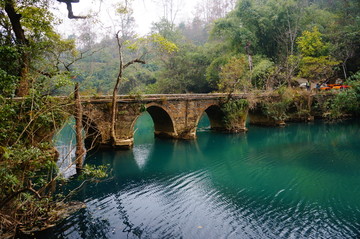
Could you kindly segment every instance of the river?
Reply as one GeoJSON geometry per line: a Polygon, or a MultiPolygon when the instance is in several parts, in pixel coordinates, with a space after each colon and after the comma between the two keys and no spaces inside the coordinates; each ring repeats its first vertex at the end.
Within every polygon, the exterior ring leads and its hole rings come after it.
{"type": "Polygon", "coordinates": [[[197,140],[191,141],[154,139],[152,120],[148,114],[143,114],[137,122],[134,149],[126,151],[99,151],[91,152],[87,155],[86,164],[99,165],[108,164],[112,171],[112,179],[95,184],[90,184],[78,193],[74,199],[83,201],[88,206],[65,220],[56,227],[39,234],[37,238],[177,238],[277,238],[317,238],[360,238],[360,121],[347,121],[334,124],[321,122],[288,124],[285,128],[272,128],[249,126],[249,133],[235,134],[213,133],[205,127],[209,124],[207,117],[203,118],[197,134],[197,140]]]}

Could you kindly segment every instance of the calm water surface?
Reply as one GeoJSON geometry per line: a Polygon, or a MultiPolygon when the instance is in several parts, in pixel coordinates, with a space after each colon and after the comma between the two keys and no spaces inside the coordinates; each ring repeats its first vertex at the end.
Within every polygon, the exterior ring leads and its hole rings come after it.
{"type": "Polygon", "coordinates": [[[85,163],[97,165],[110,164],[114,178],[105,182],[86,186],[75,198],[87,203],[87,208],[80,211],[64,221],[59,226],[40,235],[41,238],[221,238],[360,238],[360,123],[355,121],[332,124],[319,123],[307,124],[291,124],[284,128],[265,128],[249,126],[248,134],[224,134],[211,132],[203,128],[199,129],[197,141],[180,141],[153,139],[152,119],[145,113],[138,121],[134,149],[127,151],[102,151],[90,152],[85,163]]]}

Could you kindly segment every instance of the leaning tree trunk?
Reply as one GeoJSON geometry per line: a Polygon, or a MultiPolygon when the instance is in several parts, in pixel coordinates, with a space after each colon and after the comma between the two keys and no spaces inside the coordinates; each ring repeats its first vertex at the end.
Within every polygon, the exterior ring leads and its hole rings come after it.
{"type": "Polygon", "coordinates": [[[20,80],[18,86],[16,90],[16,96],[24,96],[29,94],[30,84],[28,76],[29,70],[30,61],[30,57],[25,48],[29,45],[28,41],[25,36],[25,34],[20,21],[21,17],[21,14],[18,14],[15,9],[15,4],[13,0],[5,0],[5,11],[10,19],[11,25],[15,35],[16,41],[17,46],[18,46],[21,53],[21,59],[20,57],[21,64],[21,68],[19,71],[20,80]]]}
{"type": "Polygon", "coordinates": [[[112,101],[111,119],[111,138],[113,145],[116,145],[116,137],[115,126],[116,122],[117,106],[117,97],[118,87],[120,83],[122,75],[122,73],[119,73],[113,92],[112,101]]]}
{"type": "Polygon", "coordinates": [[[76,122],[75,126],[76,134],[76,150],[75,154],[76,158],[76,170],[78,174],[80,174],[82,170],[84,156],[86,152],[84,145],[82,134],[83,125],[82,122],[82,114],[83,114],[82,110],[82,106],[80,101],[79,86],[78,82],[75,86],[75,118],[76,122]]]}
{"type": "Polygon", "coordinates": [[[110,131],[112,143],[114,145],[116,145],[116,137],[115,126],[116,122],[117,104],[117,95],[120,82],[122,78],[123,70],[123,62],[122,49],[122,45],[120,40],[119,33],[117,33],[116,36],[118,46],[119,58],[119,72],[117,78],[116,83],[113,90],[112,102],[111,119],[111,127],[110,131]]]}

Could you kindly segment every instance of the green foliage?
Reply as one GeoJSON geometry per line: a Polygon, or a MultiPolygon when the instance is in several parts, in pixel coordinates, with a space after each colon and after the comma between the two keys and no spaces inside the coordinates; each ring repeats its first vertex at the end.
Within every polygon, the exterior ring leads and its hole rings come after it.
{"type": "Polygon", "coordinates": [[[273,62],[267,58],[264,58],[259,56],[255,56],[253,60],[254,61],[254,65],[251,73],[252,85],[255,89],[266,89],[267,80],[273,74],[275,70],[275,66],[274,62],[273,62]]]}
{"type": "Polygon", "coordinates": [[[286,120],[289,116],[288,117],[287,111],[289,108],[290,102],[286,101],[277,101],[279,102],[264,103],[264,111],[267,116],[277,121],[282,121],[286,120]]]}
{"type": "Polygon", "coordinates": [[[229,56],[227,55],[225,55],[214,59],[208,67],[207,66],[206,73],[206,79],[209,83],[209,84],[212,88],[217,89],[218,87],[218,83],[220,79],[219,72],[220,74],[221,68],[222,66],[226,64],[229,60],[229,56]]]}
{"type": "Polygon", "coordinates": [[[27,230],[32,230],[36,226],[44,227],[44,220],[50,217],[49,213],[55,205],[51,196],[52,194],[51,187],[55,182],[57,171],[55,160],[56,153],[50,145],[46,144],[39,144],[37,147],[23,144],[15,144],[17,145],[1,147],[0,154],[0,209],[2,214],[6,211],[7,218],[15,221],[0,222],[1,228],[0,234],[12,229],[10,224],[21,222],[21,227],[27,230]]]}
{"type": "Polygon", "coordinates": [[[351,85],[352,83],[353,87],[358,88],[357,84],[356,84],[359,80],[360,82],[360,71],[357,72],[351,76],[349,77],[350,83],[351,85]]]}
{"type": "Polygon", "coordinates": [[[340,62],[332,59],[328,56],[322,56],[316,57],[306,56],[301,59],[300,63],[299,72],[299,76],[302,77],[310,79],[315,80],[327,79],[334,74],[334,67],[340,63],[340,62]]]}
{"type": "Polygon", "coordinates": [[[7,96],[7,97],[12,96],[13,96],[15,91],[18,78],[18,77],[8,74],[7,72],[1,69],[0,70],[0,95],[7,96]]]}
{"type": "Polygon", "coordinates": [[[19,53],[18,51],[15,47],[3,45],[1,46],[0,47],[0,95],[7,97],[9,97],[13,95],[15,91],[18,79],[19,67],[17,60],[19,57],[19,53]]]}
{"type": "Polygon", "coordinates": [[[242,19],[238,16],[234,14],[230,14],[224,19],[220,19],[215,22],[214,26],[211,31],[211,39],[225,41],[225,44],[229,45],[231,49],[237,53],[244,53],[244,48],[246,44],[251,43],[253,49],[255,44],[257,43],[257,39],[255,33],[250,29],[244,26],[243,25],[242,19]]]}
{"type": "MultiPolygon", "coordinates": [[[[44,219],[49,219],[51,210],[56,206],[56,200],[60,199],[52,189],[58,178],[58,169],[56,162],[58,155],[51,141],[55,131],[61,127],[68,114],[63,111],[67,101],[63,99],[59,100],[46,96],[42,96],[33,89],[30,96],[18,101],[7,99],[0,97],[0,210],[3,215],[5,211],[6,214],[15,221],[20,221],[23,227],[30,229],[39,224],[40,227],[44,226],[44,219]]],[[[107,177],[105,166],[97,167],[86,166],[84,172],[84,177],[91,181],[107,177]]],[[[9,224],[4,224],[2,220],[0,223],[1,229],[0,234],[5,230],[9,230],[9,224]]]]}
{"type": "Polygon", "coordinates": [[[276,121],[282,122],[286,120],[289,116],[288,111],[291,104],[293,103],[294,97],[293,91],[289,88],[285,87],[280,87],[271,98],[268,98],[266,102],[262,102],[263,109],[266,116],[267,115],[270,119],[274,119],[276,121]]]}
{"type": "Polygon", "coordinates": [[[191,44],[183,44],[179,46],[179,51],[175,53],[169,58],[163,61],[163,67],[162,71],[158,73],[156,82],[151,90],[155,90],[154,94],[155,93],[174,93],[197,92],[209,92],[209,87],[205,77],[206,66],[207,67],[209,63],[209,59],[204,53],[204,49],[191,44]]]}
{"type": "Polygon", "coordinates": [[[214,59],[207,69],[207,79],[211,85],[217,83],[216,88],[222,92],[226,92],[247,91],[251,89],[264,89],[266,86],[267,80],[273,73],[275,69],[275,65],[272,61],[267,58],[263,57],[259,55],[251,56],[252,65],[252,69],[250,71],[249,62],[249,56],[242,54],[231,57],[227,55],[220,57],[214,59]]]}
{"type": "Polygon", "coordinates": [[[6,146],[10,146],[15,143],[36,144],[48,140],[52,137],[52,132],[54,127],[60,127],[64,120],[67,114],[63,111],[62,106],[50,97],[43,97],[35,92],[32,96],[18,102],[6,99],[0,98],[0,145],[6,146]]]}
{"type": "Polygon", "coordinates": [[[57,169],[54,161],[53,154],[48,148],[45,151],[43,148],[35,147],[31,146],[26,148],[17,146],[15,147],[4,147],[3,150],[8,153],[2,155],[0,163],[1,164],[0,181],[2,184],[0,188],[1,193],[0,194],[4,196],[12,193],[27,186],[28,180],[31,180],[34,187],[39,188],[43,187],[47,181],[48,175],[51,171],[57,169]]]}
{"type": "Polygon", "coordinates": [[[22,16],[22,24],[24,28],[28,33],[27,37],[32,41],[38,43],[41,41],[45,41],[52,37],[55,33],[53,29],[53,25],[55,22],[55,16],[47,9],[29,5],[25,7],[20,9],[19,9],[22,16]]]}
{"type": "Polygon", "coordinates": [[[224,116],[224,123],[227,129],[228,130],[232,130],[233,127],[236,127],[237,123],[237,122],[245,120],[249,106],[249,102],[245,99],[241,99],[237,100],[230,99],[222,104],[221,107],[222,112],[223,110],[224,116]]]}
{"type": "Polygon", "coordinates": [[[82,173],[80,177],[81,180],[89,179],[90,178],[92,180],[97,180],[102,179],[108,177],[108,173],[107,172],[109,167],[108,165],[104,165],[96,166],[87,164],[83,166],[82,173]]]}
{"type": "MultiPolygon", "coordinates": [[[[324,112],[326,117],[332,119],[337,119],[341,118],[345,116],[354,115],[360,115],[360,80],[351,80],[347,83],[352,87],[349,89],[345,89],[338,93],[335,97],[331,98],[326,102],[327,109],[328,110],[324,112]]],[[[355,78],[359,75],[357,74],[354,78],[355,78]]]]}
{"type": "Polygon", "coordinates": [[[238,57],[240,58],[234,57],[230,58],[228,62],[223,66],[221,68],[219,75],[220,79],[219,82],[218,87],[221,92],[229,92],[231,93],[237,90],[246,91],[251,87],[251,82],[249,78],[248,65],[246,60],[246,56],[242,55],[244,56],[238,57]]]}
{"type": "Polygon", "coordinates": [[[239,1],[235,10],[226,16],[225,19],[221,19],[216,22],[212,31],[212,37],[216,39],[224,39],[231,47],[232,51],[239,53],[251,52],[254,55],[264,55],[271,59],[281,58],[281,54],[291,53],[291,49],[293,38],[292,34],[296,34],[296,29],[299,28],[299,15],[304,13],[301,12],[304,7],[300,2],[289,0],[270,0],[266,1],[244,0],[239,1]]]}
{"type": "Polygon", "coordinates": [[[295,105],[296,109],[295,116],[298,118],[306,119],[311,116],[312,104],[312,98],[311,93],[310,91],[298,90],[294,90],[293,99],[293,104],[295,105]]]}

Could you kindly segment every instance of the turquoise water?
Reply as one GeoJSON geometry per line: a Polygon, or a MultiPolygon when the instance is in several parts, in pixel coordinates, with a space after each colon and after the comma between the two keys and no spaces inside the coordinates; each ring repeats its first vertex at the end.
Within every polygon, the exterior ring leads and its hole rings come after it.
{"type": "MultiPolygon", "coordinates": [[[[85,163],[94,165],[109,164],[112,170],[113,178],[104,182],[88,185],[74,198],[86,203],[87,207],[68,218],[55,228],[41,234],[40,238],[229,238],[360,238],[360,123],[356,121],[328,124],[320,122],[309,124],[291,124],[284,128],[268,128],[249,126],[249,132],[245,134],[226,134],[211,132],[205,127],[198,130],[198,139],[194,141],[183,141],[154,139],[151,117],[145,113],[137,122],[136,128],[135,147],[128,151],[99,151],[89,153],[85,163]]],[[[203,126],[209,123],[203,118],[203,126]]]]}

